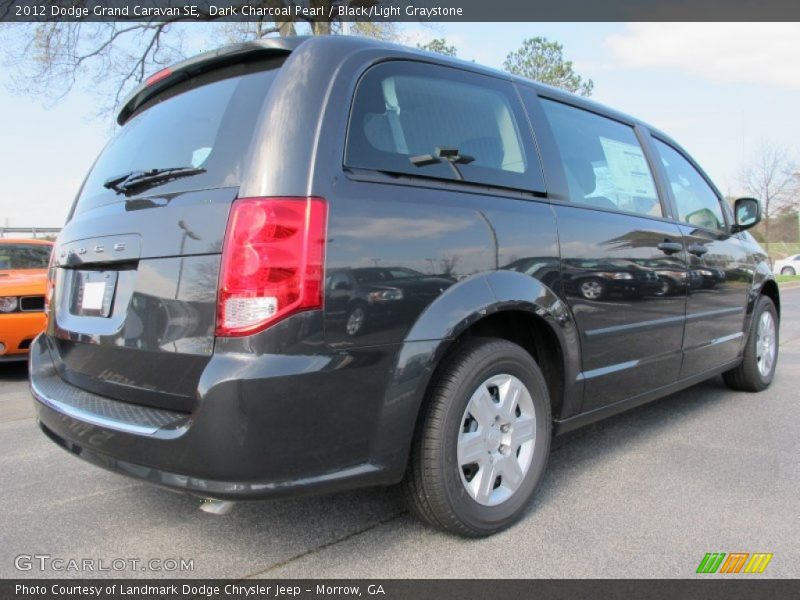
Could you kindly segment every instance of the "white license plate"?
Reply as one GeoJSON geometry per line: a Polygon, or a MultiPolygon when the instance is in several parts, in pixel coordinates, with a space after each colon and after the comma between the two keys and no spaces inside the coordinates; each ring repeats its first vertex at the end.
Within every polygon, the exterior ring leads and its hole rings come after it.
{"type": "Polygon", "coordinates": [[[105,294],[105,281],[99,282],[86,282],[84,285],[81,307],[84,310],[102,310],[105,294]]]}

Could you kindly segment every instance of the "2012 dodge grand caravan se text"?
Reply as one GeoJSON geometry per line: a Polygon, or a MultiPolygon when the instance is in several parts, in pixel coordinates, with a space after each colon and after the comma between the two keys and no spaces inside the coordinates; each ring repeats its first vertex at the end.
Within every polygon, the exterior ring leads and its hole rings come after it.
{"type": "Polygon", "coordinates": [[[424,521],[464,536],[485,536],[508,525],[522,513],[545,469],[551,437],[720,374],[736,390],[761,391],[772,382],[778,351],[779,294],[765,254],[745,230],[760,220],[758,201],[743,197],[731,210],[703,172],[671,138],[630,117],[551,88],[470,64],[370,40],[340,37],[271,39],[216,50],[157,73],[133,93],[119,112],[120,131],[101,154],[81,188],[53,255],[48,286],[49,326],[31,347],[31,385],[41,428],[52,440],[83,459],[112,470],[220,502],[402,482],[410,506],[424,521]]]}

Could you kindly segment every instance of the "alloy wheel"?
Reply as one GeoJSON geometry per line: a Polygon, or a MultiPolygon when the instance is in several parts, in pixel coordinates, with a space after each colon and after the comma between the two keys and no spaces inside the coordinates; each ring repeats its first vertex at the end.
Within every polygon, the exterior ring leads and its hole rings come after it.
{"type": "Polygon", "coordinates": [[[360,307],[356,307],[348,315],[346,323],[346,330],[347,334],[352,336],[358,333],[363,326],[365,319],[365,314],[364,309],[360,307]]]}
{"type": "Polygon", "coordinates": [[[582,295],[587,299],[591,300],[595,300],[599,299],[602,295],[603,291],[603,287],[601,283],[597,281],[592,280],[581,282],[580,288],[582,295]]]}

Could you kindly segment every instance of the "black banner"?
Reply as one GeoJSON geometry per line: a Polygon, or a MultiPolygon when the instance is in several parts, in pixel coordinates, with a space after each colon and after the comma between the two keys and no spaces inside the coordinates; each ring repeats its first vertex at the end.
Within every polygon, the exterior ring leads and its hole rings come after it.
{"type": "Polygon", "coordinates": [[[509,600],[539,598],[550,600],[660,599],[749,600],[784,598],[797,598],[800,593],[800,580],[768,580],[733,576],[728,578],[685,580],[450,580],[229,580],[11,580],[0,580],[0,595],[2,599],[73,600],[101,599],[106,600],[184,600],[195,599],[218,600],[238,600],[291,599],[311,600],[354,598],[436,600],[504,599],[509,600]]]}
{"type": "MultiPolygon", "coordinates": [[[[451,22],[636,21],[800,21],[800,2],[791,0],[490,0],[184,0],[0,0],[0,21],[16,22],[73,21],[254,21],[292,21],[451,22]]],[[[758,43],[752,39],[744,43],[758,43]]]]}

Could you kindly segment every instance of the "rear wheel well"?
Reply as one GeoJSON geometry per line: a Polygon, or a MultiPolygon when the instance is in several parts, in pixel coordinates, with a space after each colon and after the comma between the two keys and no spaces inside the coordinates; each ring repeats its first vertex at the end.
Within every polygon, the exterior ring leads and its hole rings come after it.
{"type": "Polygon", "coordinates": [[[448,354],[464,340],[475,337],[490,337],[504,339],[520,346],[526,350],[537,363],[545,379],[550,397],[551,411],[553,418],[558,418],[563,400],[564,386],[563,352],[556,336],[542,318],[523,311],[501,311],[483,318],[472,325],[458,337],[448,349],[448,354]]]}
{"type": "Polygon", "coordinates": [[[778,285],[775,281],[770,279],[765,282],[761,290],[761,294],[768,296],[772,301],[775,306],[779,319],[780,317],[780,301],[778,285]]]}

